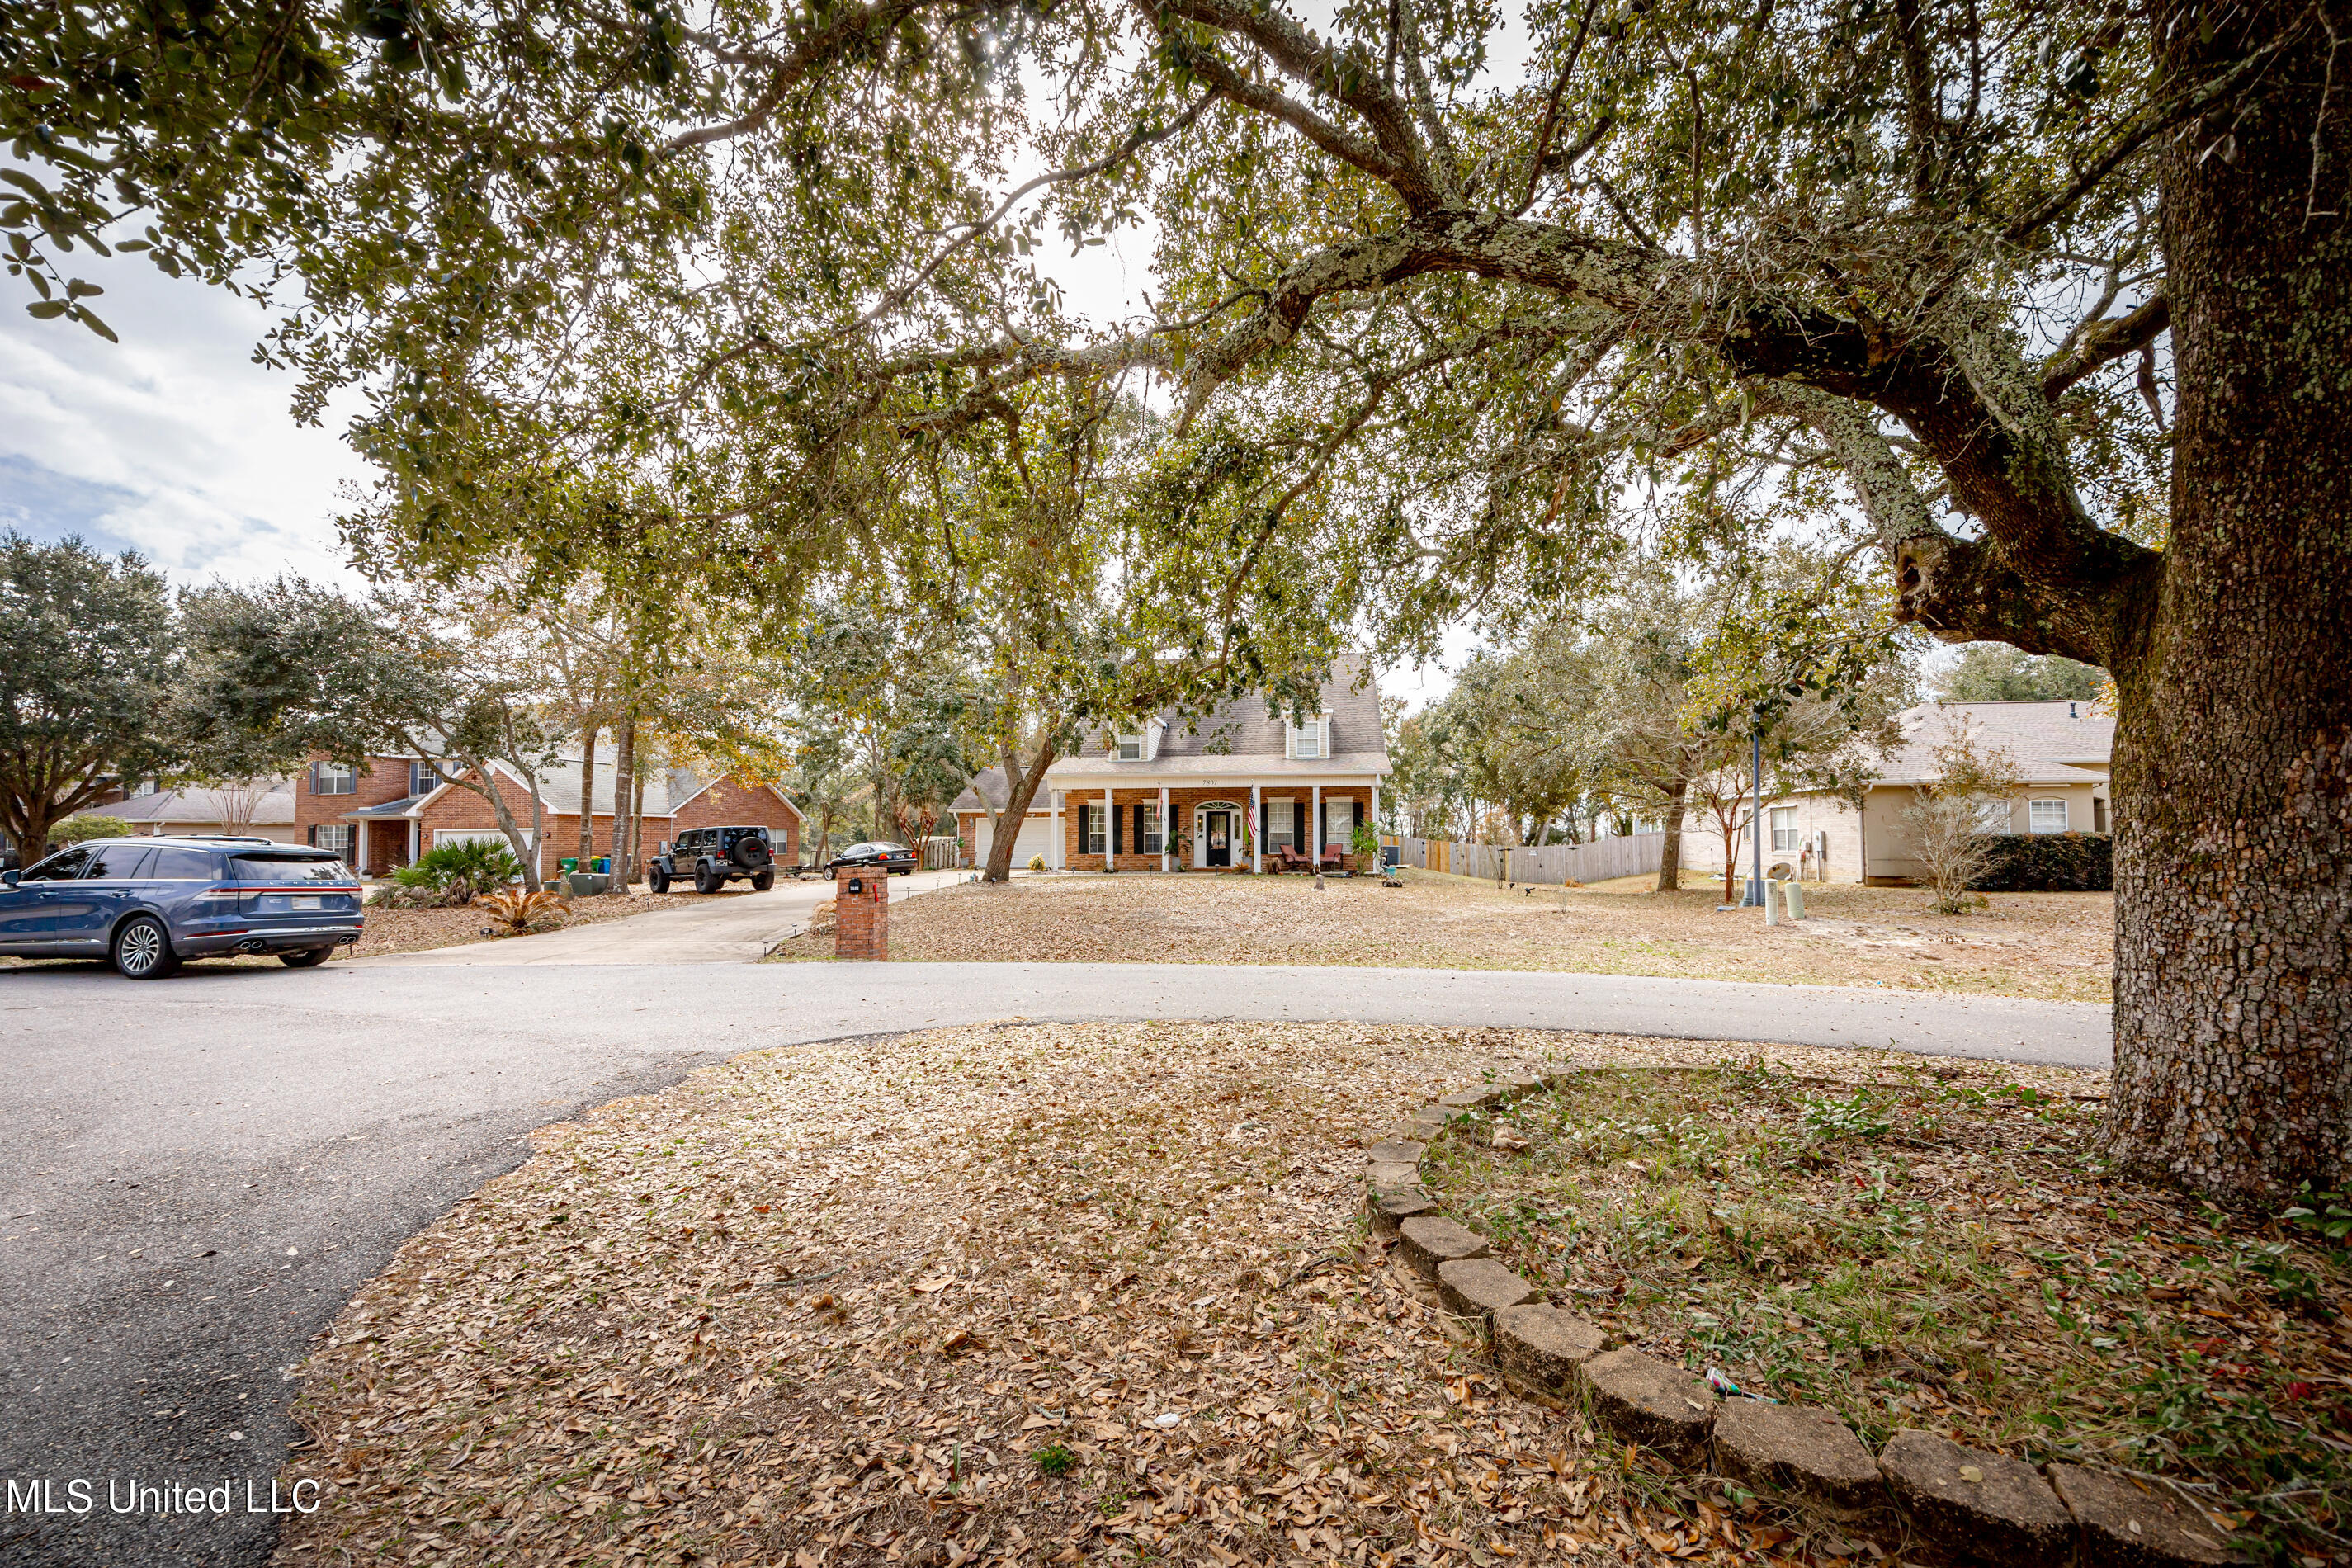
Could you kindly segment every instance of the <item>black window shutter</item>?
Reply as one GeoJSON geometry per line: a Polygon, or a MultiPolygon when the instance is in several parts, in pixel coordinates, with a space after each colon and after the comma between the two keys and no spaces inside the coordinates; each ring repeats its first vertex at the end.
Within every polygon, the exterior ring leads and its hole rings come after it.
{"type": "Polygon", "coordinates": [[[1091,806],[1082,804],[1077,807],[1078,853],[1083,854],[1089,853],[1091,842],[1090,823],[1091,806]]]}
{"type": "Polygon", "coordinates": [[[1108,852],[1114,857],[1122,852],[1120,835],[1121,820],[1115,805],[1108,808],[1109,816],[1108,852]]]}

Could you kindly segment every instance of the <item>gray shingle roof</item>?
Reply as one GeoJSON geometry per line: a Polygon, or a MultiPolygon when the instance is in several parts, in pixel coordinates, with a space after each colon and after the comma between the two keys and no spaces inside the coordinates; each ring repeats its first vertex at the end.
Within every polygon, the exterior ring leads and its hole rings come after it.
{"type": "Polygon", "coordinates": [[[2089,702],[2052,701],[1923,703],[1897,716],[1906,741],[1880,760],[1878,784],[1912,784],[1932,781],[1938,773],[1932,752],[1964,731],[1979,752],[2005,752],[2027,784],[2094,784],[2105,782],[2114,731],[2113,717],[2092,715],[2089,702]]]}
{"type": "MultiPolygon", "coordinates": [[[[1115,734],[1091,734],[1074,755],[1058,760],[1048,772],[1049,786],[1098,786],[1128,774],[1188,774],[1204,777],[1319,777],[1336,773],[1385,773],[1390,770],[1382,731],[1377,679],[1366,679],[1360,690],[1355,684],[1369,668],[1360,656],[1341,658],[1321,689],[1322,707],[1330,714],[1330,757],[1299,762],[1287,757],[1286,714],[1256,695],[1236,700],[1195,721],[1169,720],[1155,758],[1148,762],[1120,761],[1114,756],[1115,734]]],[[[985,768],[952,805],[955,811],[998,810],[1007,796],[1003,770],[985,768]]]]}
{"type": "MultiPolygon", "coordinates": [[[[226,821],[219,790],[194,786],[152,793],[88,809],[92,813],[115,816],[132,823],[190,823],[211,826],[226,821]]],[[[289,778],[273,781],[256,806],[250,820],[254,826],[291,826],[296,820],[294,781],[289,778]]]]}

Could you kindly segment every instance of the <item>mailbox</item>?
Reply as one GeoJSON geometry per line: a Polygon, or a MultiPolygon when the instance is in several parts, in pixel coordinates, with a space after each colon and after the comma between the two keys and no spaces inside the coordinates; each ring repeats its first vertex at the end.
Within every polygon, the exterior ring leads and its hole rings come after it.
{"type": "Polygon", "coordinates": [[[865,890],[863,879],[853,877],[848,881],[846,890],[850,896],[862,896],[865,890]]]}

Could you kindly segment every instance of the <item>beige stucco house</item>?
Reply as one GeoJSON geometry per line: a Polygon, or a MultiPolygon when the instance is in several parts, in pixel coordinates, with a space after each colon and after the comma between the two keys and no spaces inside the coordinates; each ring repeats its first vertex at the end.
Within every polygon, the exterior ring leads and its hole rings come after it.
{"type": "MultiPolygon", "coordinates": [[[[1807,873],[1832,881],[1899,883],[1921,880],[1925,869],[1913,855],[1905,814],[1917,798],[1917,787],[1937,777],[1934,752],[1962,731],[1980,752],[2003,753],[2021,780],[2000,828],[2012,833],[2109,832],[2113,824],[2109,769],[2115,721],[2085,702],[2053,700],[1921,704],[1898,715],[1905,742],[1872,763],[1876,773],[1858,812],[1847,800],[1822,790],[1767,798],[1765,865],[1798,868],[1811,849],[1807,873]]],[[[1687,870],[1722,875],[1723,840],[1711,823],[1695,815],[1685,817],[1682,863],[1687,870]]],[[[1737,854],[1742,873],[1751,863],[1751,840],[1743,828],[1737,854]]]]}

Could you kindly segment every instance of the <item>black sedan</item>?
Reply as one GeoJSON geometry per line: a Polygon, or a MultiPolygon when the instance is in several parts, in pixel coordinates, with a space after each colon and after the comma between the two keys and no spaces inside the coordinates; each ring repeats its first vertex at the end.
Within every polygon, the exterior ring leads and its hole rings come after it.
{"type": "Polygon", "coordinates": [[[852,845],[825,865],[825,874],[831,877],[845,869],[880,869],[893,875],[906,875],[918,868],[919,858],[915,851],[903,845],[877,841],[852,845]]]}

